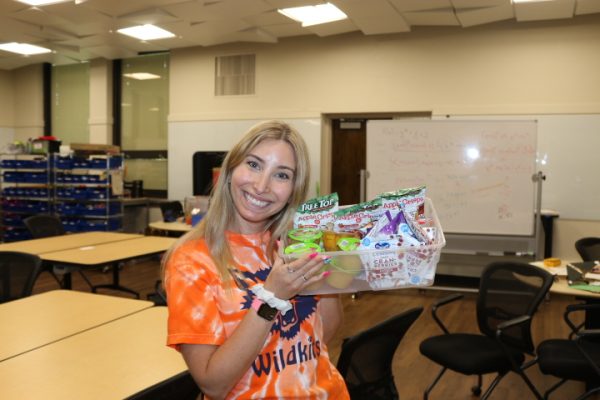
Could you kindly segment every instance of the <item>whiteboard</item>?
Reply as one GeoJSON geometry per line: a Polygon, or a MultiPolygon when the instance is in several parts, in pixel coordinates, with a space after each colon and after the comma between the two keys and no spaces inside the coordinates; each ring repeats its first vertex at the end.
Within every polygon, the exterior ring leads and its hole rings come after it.
{"type": "Polygon", "coordinates": [[[537,121],[515,121],[401,120],[374,120],[367,123],[367,197],[372,198],[382,192],[423,185],[427,185],[427,196],[431,198],[445,233],[456,233],[504,235],[534,235],[535,195],[536,184],[531,178],[536,172],[537,121]]]}

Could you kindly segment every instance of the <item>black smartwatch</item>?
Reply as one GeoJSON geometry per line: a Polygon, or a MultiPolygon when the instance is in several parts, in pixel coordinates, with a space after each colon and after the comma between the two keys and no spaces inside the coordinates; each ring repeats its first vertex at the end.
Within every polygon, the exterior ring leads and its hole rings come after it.
{"type": "Polygon", "coordinates": [[[277,309],[272,307],[258,299],[254,299],[251,306],[256,312],[260,317],[268,321],[273,321],[277,315],[278,311],[277,309]]]}

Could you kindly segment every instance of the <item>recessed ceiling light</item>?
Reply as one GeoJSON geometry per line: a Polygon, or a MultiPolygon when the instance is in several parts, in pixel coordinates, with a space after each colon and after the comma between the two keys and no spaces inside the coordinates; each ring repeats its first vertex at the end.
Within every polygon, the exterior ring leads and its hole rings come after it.
{"type": "Polygon", "coordinates": [[[326,23],[346,19],[347,15],[331,3],[321,4],[312,6],[294,7],[292,8],[278,9],[278,12],[290,18],[302,23],[302,26],[308,26],[326,23]]]}
{"type": "Polygon", "coordinates": [[[175,37],[176,36],[172,33],[159,27],[149,24],[135,26],[118,30],[119,33],[133,37],[142,40],[152,40],[175,37]]]}
{"type": "Polygon", "coordinates": [[[138,80],[142,80],[159,79],[162,77],[159,75],[154,74],[145,72],[139,72],[137,73],[127,73],[123,74],[123,76],[129,78],[138,80]]]}
{"type": "Polygon", "coordinates": [[[49,53],[52,51],[46,48],[24,43],[20,43],[13,42],[9,43],[0,44],[0,50],[11,52],[24,55],[33,55],[40,54],[49,53]]]}
{"type": "Polygon", "coordinates": [[[16,0],[19,2],[27,4],[33,6],[43,6],[58,3],[70,1],[72,0],[16,0]]]}

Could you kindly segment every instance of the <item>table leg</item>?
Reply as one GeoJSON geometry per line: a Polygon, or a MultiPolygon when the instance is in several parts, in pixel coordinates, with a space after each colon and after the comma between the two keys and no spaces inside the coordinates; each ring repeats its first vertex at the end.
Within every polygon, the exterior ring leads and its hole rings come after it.
{"type": "Polygon", "coordinates": [[[97,293],[97,289],[102,288],[115,290],[122,291],[133,294],[136,298],[140,299],[140,294],[137,292],[129,288],[120,285],[120,274],[119,263],[117,262],[111,265],[112,268],[113,282],[109,284],[96,285],[92,287],[92,292],[97,293]]]}

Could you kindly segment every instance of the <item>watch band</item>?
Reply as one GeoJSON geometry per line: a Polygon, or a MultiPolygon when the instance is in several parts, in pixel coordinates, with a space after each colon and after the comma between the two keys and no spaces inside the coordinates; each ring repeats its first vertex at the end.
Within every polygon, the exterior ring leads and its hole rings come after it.
{"type": "Polygon", "coordinates": [[[251,308],[255,310],[257,314],[262,318],[268,321],[273,321],[277,315],[279,311],[275,308],[268,305],[258,298],[254,298],[251,304],[251,308]]]}

